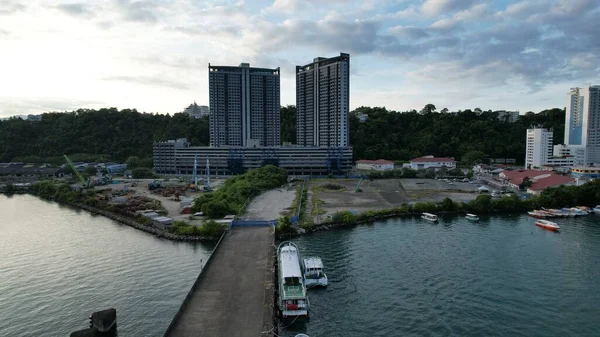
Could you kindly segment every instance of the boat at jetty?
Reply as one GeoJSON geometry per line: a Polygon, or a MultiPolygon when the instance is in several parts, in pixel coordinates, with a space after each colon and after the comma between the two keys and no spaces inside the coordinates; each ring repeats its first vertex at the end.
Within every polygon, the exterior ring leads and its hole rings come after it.
{"type": "Polygon", "coordinates": [[[304,260],[304,275],[305,283],[307,288],[316,287],[318,286],[325,287],[328,285],[328,279],[324,271],[324,267],[322,261],[320,257],[309,257],[304,260]]]}
{"type": "Polygon", "coordinates": [[[545,220],[539,219],[541,220],[536,220],[535,224],[540,227],[553,231],[557,231],[561,228],[560,227],[557,223],[551,221],[545,220]]]}
{"type": "Polygon", "coordinates": [[[555,217],[556,215],[551,212],[544,210],[533,210],[535,211],[528,212],[528,215],[535,218],[541,219],[555,217]]]}
{"type": "Polygon", "coordinates": [[[438,221],[438,217],[436,215],[429,213],[422,213],[421,219],[431,222],[436,222],[438,221]]]}
{"type": "Polygon", "coordinates": [[[597,205],[593,210],[595,214],[600,214],[600,205],[597,205]]]}
{"type": "Polygon", "coordinates": [[[479,219],[479,217],[477,215],[473,214],[466,214],[465,218],[468,220],[473,221],[478,221],[479,219]]]}
{"type": "Polygon", "coordinates": [[[309,307],[309,301],[303,276],[301,270],[299,250],[295,244],[289,241],[285,241],[280,244],[278,248],[279,290],[279,295],[278,304],[283,318],[287,318],[308,317],[309,307]]]}

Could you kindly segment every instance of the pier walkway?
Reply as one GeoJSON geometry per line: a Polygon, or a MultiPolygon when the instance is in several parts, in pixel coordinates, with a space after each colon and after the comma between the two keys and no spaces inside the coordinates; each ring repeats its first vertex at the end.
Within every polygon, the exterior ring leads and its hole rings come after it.
{"type": "Polygon", "coordinates": [[[191,292],[165,334],[165,336],[185,337],[189,336],[232,337],[254,337],[271,335],[262,332],[269,331],[273,328],[274,278],[274,229],[270,227],[243,227],[233,229],[226,233],[194,285],[191,292]]]}

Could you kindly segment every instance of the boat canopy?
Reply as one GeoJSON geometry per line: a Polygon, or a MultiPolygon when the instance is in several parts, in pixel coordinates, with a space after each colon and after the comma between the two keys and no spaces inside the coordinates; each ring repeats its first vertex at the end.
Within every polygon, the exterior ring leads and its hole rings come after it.
{"type": "Polygon", "coordinates": [[[311,258],[306,258],[304,261],[306,270],[307,269],[323,269],[323,264],[321,259],[317,257],[309,257],[311,258]]]}
{"type": "Polygon", "coordinates": [[[287,251],[283,248],[279,256],[281,268],[281,273],[282,277],[286,278],[295,277],[301,278],[302,274],[300,268],[300,264],[297,253],[294,248],[293,252],[291,251],[287,251]]]}

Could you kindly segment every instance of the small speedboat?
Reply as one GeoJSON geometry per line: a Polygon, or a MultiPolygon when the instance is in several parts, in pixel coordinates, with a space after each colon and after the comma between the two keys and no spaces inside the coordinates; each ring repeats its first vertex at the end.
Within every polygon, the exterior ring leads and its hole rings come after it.
{"type": "Polygon", "coordinates": [[[317,257],[309,257],[304,260],[304,275],[306,287],[308,288],[320,286],[325,287],[328,285],[328,280],[327,276],[324,271],[324,267],[321,258],[317,257]]]}
{"type": "Polygon", "coordinates": [[[560,227],[557,223],[551,221],[539,219],[540,220],[536,220],[535,224],[540,227],[553,231],[557,231],[561,228],[560,227]]]}
{"type": "Polygon", "coordinates": [[[422,213],[421,219],[431,222],[436,222],[438,221],[438,217],[436,215],[429,213],[422,213]]]}
{"type": "Polygon", "coordinates": [[[473,221],[478,221],[479,219],[479,217],[477,215],[473,214],[466,214],[465,218],[468,220],[473,221]]]}

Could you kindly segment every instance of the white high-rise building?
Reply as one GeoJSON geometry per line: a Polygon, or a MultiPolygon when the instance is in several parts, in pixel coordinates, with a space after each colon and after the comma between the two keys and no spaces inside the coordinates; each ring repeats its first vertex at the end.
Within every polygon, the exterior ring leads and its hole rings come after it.
{"type": "Polygon", "coordinates": [[[553,132],[542,128],[527,129],[527,145],[525,163],[525,167],[529,169],[534,168],[540,168],[546,164],[548,160],[553,154],[553,132]]]}
{"type": "Polygon", "coordinates": [[[584,88],[572,88],[569,92],[567,98],[564,137],[565,144],[574,152],[584,153],[584,160],[583,165],[588,166],[594,164],[600,164],[600,86],[597,85],[584,88]]]}
{"type": "Polygon", "coordinates": [[[296,93],[297,125],[297,144],[303,146],[336,147],[349,147],[349,123],[348,119],[349,107],[349,54],[341,53],[340,56],[329,58],[314,58],[313,63],[296,67],[296,93]]]}

